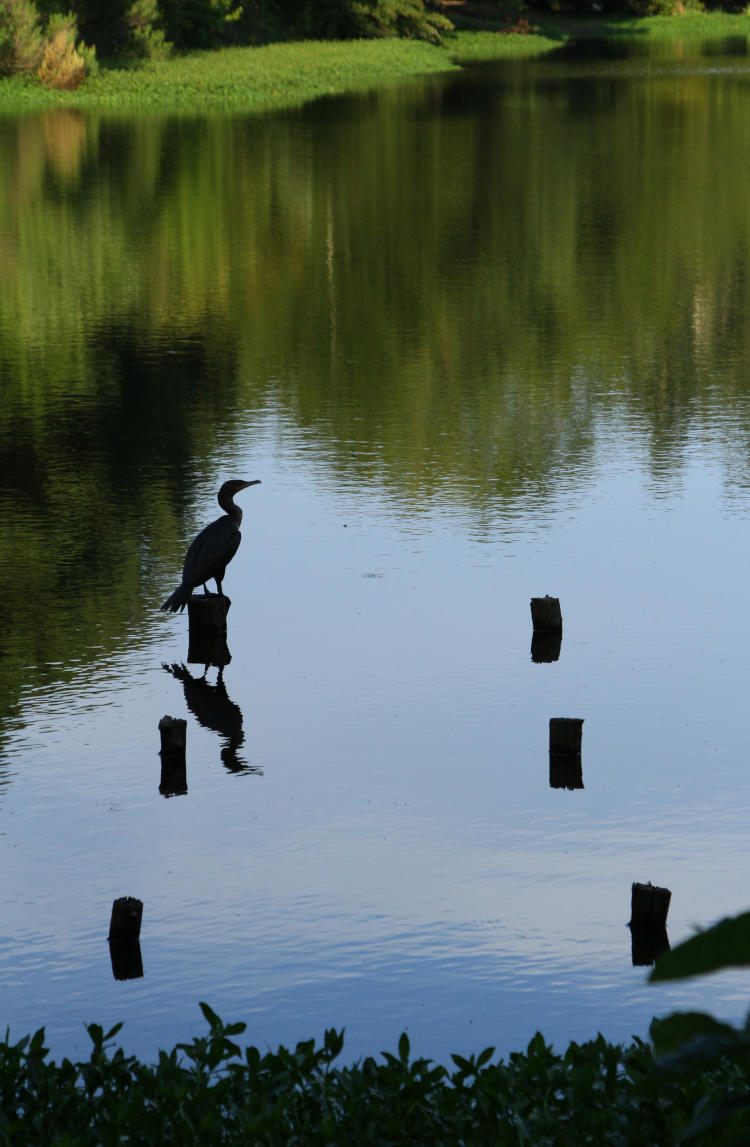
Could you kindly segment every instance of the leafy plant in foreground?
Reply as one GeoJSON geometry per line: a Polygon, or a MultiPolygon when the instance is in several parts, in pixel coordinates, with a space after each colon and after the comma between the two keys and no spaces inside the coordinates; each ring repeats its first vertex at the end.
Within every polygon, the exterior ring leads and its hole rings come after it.
{"type": "MultiPolygon", "coordinates": [[[[698,1104],[684,1138],[688,1140],[713,1131],[721,1135],[720,1142],[727,1145],[747,1143],[750,1118],[750,1012],[742,1029],[723,1022],[704,1012],[675,1013],[652,1022],[650,1032],[662,1073],[678,1077],[690,1074],[721,1071],[725,1078],[724,1088],[698,1104]]],[[[700,932],[660,958],[649,976],[651,981],[663,981],[710,973],[724,968],[750,966],[750,911],[737,917],[724,919],[709,929],[700,932]]]]}
{"type": "Polygon", "coordinates": [[[111,1046],[121,1024],[106,1032],[97,1023],[87,1027],[92,1046],[88,1061],[51,1063],[42,1030],[17,1042],[0,1041],[0,1145],[82,1145],[128,1143],[190,1146],[194,1144],[334,1145],[483,1144],[570,1147],[577,1144],[675,1145],[699,1105],[709,1106],[737,1077],[726,1065],[681,1076],[655,1072],[651,1047],[638,1040],[625,1049],[601,1038],[579,1045],[574,1043],[560,1056],[537,1033],[525,1052],[511,1055],[507,1062],[493,1062],[493,1047],[470,1056],[454,1055],[452,1069],[412,1055],[408,1035],[402,1033],[395,1053],[384,1052],[378,1060],[370,1056],[350,1066],[336,1066],[344,1045],[343,1033],[329,1029],[319,1047],[313,1039],[263,1054],[255,1047],[242,1048],[236,1039],[246,1030],[243,1023],[225,1024],[207,1004],[200,1004],[209,1032],[158,1056],[157,1064],[147,1065],[111,1046]]]}

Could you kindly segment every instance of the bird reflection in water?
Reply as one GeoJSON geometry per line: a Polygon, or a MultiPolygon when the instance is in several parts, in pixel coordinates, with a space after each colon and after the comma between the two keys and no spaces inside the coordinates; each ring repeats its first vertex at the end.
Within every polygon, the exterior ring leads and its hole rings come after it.
{"type": "Polygon", "coordinates": [[[228,695],[223,678],[223,666],[219,667],[216,683],[212,685],[207,679],[208,665],[201,677],[194,677],[185,665],[175,663],[171,665],[164,663],[163,668],[182,683],[187,706],[200,725],[219,734],[225,740],[221,752],[221,759],[227,770],[233,773],[245,773],[262,774],[262,767],[248,764],[237,752],[244,742],[243,717],[241,709],[228,695]]]}

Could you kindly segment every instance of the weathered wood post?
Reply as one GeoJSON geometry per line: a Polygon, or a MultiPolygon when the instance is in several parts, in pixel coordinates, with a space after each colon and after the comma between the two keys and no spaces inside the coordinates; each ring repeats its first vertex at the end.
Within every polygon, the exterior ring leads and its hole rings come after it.
{"type": "Polygon", "coordinates": [[[579,718],[569,718],[560,717],[549,719],[549,747],[550,753],[565,757],[581,757],[582,727],[585,719],[579,718]]]}
{"type": "Polygon", "coordinates": [[[545,594],[545,597],[532,598],[530,604],[531,608],[532,622],[534,630],[545,630],[562,631],[562,617],[559,599],[545,594]]]}
{"type": "Polygon", "coordinates": [[[113,901],[109,935],[110,942],[133,942],[139,940],[143,908],[143,902],[133,897],[122,897],[113,901]]]}
{"type": "Polygon", "coordinates": [[[161,773],[159,791],[164,796],[184,795],[188,790],[186,772],[186,720],[165,715],[159,722],[159,728],[161,743],[160,755],[161,759],[161,773]]]}
{"type": "Polygon", "coordinates": [[[631,927],[637,926],[646,927],[665,927],[671,899],[671,893],[670,889],[654,886],[649,882],[645,884],[634,882],[631,888],[631,927]]]}
{"type": "Polygon", "coordinates": [[[115,900],[112,907],[109,935],[109,945],[113,976],[118,980],[136,979],[143,977],[143,966],[139,939],[143,908],[143,902],[133,897],[122,897],[115,900]]]}
{"type": "Polygon", "coordinates": [[[549,767],[550,787],[572,790],[584,788],[582,772],[581,753],[582,727],[584,718],[551,718],[549,722],[549,767]]]}
{"type": "Polygon", "coordinates": [[[158,727],[160,733],[161,747],[160,751],[163,756],[176,757],[180,756],[184,758],[186,750],[186,720],[166,715],[160,719],[158,727]]]}
{"type": "Polygon", "coordinates": [[[544,597],[532,598],[530,603],[533,629],[531,648],[531,660],[538,663],[555,661],[559,659],[562,639],[562,618],[559,599],[548,595],[544,597]]]}
{"type": "Polygon", "coordinates": [[[230,599],[222,594],[193,594],[188,601],[189,629],[204,632],[226,631],[227,625],[227,616],[231,603],[230,599]]]}
{"type": "Polygon", "coordinates": [[[671,900],[671,890],[647,884],[637,883],[631,885],[631,919],[629,923],[631,934],[632,962],[634,966],[646,966],[654,964],[657,958],[670,948],[666,925],[668,912],[671,900]]]}

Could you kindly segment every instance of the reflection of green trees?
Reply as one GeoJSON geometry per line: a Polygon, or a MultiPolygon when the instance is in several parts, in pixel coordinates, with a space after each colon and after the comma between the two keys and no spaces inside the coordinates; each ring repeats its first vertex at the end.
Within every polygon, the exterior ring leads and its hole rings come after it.
{"type": "Polygon", "coordinates": [[[379,92],[360,99],[356,116],[337,101],[274,118],[104,118],[67,111],[0,123],[0,546],[4,555],[5,663],[67,661],[90,645],[112,646],[146,600],[162,594],[147,578],[154,560],[178,557],[181,507],[221,428],[231,427],[245,408],[271,402],[322,445],[333,473],[364,482],[376,473],[396,502],[421,507],[440,491],[482,522],[493,504],[517,511],[554,493],[561,473],[590,468],[602,412],[638,412],[656,458],[679,449],[717,395],[736,397],[748,387],[749,153],[736,142],[749,137],[750,110],[740,78],[669,72],[647,82],[612,73],[607,82],[542,80],[527,67],[505,70],[495,87],[446,81],[379,92]]]}

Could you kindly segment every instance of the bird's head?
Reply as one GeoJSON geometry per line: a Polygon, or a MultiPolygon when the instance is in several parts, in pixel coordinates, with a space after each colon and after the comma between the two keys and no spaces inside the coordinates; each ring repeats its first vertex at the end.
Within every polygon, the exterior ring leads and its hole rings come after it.
{"type": "Polygon", "coordinates": [[[218,496],[219,505],[225,510],[232,505],[235,495],[245,488],[256,484],[260,484],[260,480],[243,480],[234,479],[224,482],[219,491],[218,496]]]}

